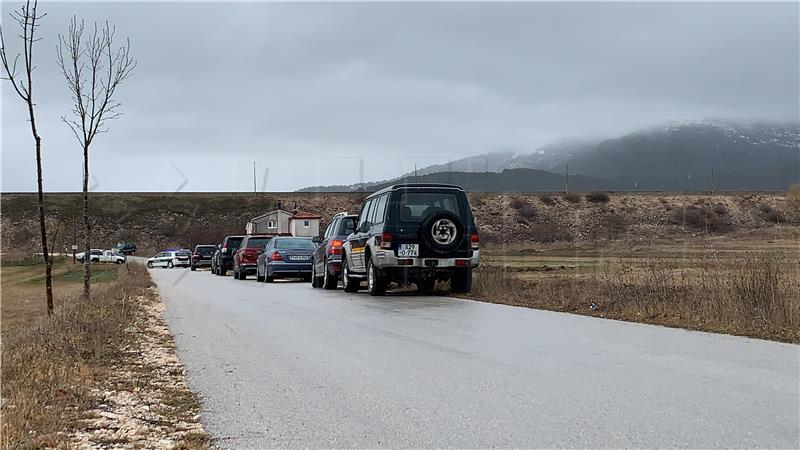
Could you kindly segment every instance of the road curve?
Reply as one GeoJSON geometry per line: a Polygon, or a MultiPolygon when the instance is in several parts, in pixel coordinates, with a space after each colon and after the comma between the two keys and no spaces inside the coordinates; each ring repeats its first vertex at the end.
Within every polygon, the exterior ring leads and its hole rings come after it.
{"type": "Polygon", "coordinates": [[[205,271],[155,269],[150,271],[167,306],[166,317],[192,385],[202,398],[202,422],[219,448],[314,447],[765,447],[800,448],[799,346],[432,296],[389,296],[381,298],[311,289],[307,283],[265,284],[215,276],[205,271]]]}

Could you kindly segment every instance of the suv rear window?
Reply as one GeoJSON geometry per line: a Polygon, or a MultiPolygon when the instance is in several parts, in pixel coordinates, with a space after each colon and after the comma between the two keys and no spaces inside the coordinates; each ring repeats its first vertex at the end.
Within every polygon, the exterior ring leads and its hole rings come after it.
{"type": "Polygon", "coordinates": [[[271,239],[272,238],[265,237],[263,238],[254,238],[248,239],[247,244],[247,248],[263,248],[268,244],[271,239]]]}
{"type": "Polygon", "coordinates": [[[341,220],[339,235],[348,235],[354,232],[356,227],[356,217],[345,217],[341,220]]]}
{"type": "Polygon", "coordinates": [[[234,238],[227,238],[226,242],[228,247],[229,248],[238,249],[243,239],[242,237],[238,237],[234,238]]]}
{"type": "Polygon", "coordinates": [[[445,210],[460,216],[457,193],[452,192],[401,192],[399,202],[399,216],[401,221],[408,222],[418,222],[434,211],[445,210]]]}

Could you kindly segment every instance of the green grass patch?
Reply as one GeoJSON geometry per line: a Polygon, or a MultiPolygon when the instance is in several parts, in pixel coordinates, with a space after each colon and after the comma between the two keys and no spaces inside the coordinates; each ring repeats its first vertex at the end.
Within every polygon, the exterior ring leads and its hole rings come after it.
{"type": "MultiPolygon", "coordinates": [[[[65,267],[57,264],[53,269],[53,282],[61,284],[81,284],[83,281],[83,267],[78,264],[69,264],[65,267]]],[[[117,280],[118,271],[119,267],[115,265],[103,265],[93,264],[92,268],[91,283],[105,283],[117,280]]],[[[18,279],[22,279],[21,284],[34,285],[43,284],[44,276],[43,264],[42,266],[31,266],[22,270],[18,269],[14,276],[18,279]]]]}

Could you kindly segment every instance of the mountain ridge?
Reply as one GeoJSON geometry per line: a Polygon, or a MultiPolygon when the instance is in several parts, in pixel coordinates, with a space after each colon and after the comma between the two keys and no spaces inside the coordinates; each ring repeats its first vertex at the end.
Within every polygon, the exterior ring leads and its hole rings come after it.
{"type": "Polygon", "coordinates": [[[406,183],[412,180],[439,182],[443,179],[459,179],[467,190],[484,191],[491,179],[495,191],[528,190],[562,190],[566,184],[567,163],[569,168],[569,179],[600,190],[674,190],[681,191],[718,190],[740,191],[761,190],[784,190],[791,184],[800,181],[800,124],[755,122],[746,124],[727,122],[690,121],[639,130],[616,138],[593,141],[584,139],[566,139],[542,146],[530,153],[503,151],[471,156],[447,163],[428,166],[392,179],[351,185],[305,187],[301,192],[366,191],[396,183],[406,183]],[[527,184],[521,178],[526,175],[531,179],[527,184]],[[534,170],[526,174],[514,170],[534,170]]]}

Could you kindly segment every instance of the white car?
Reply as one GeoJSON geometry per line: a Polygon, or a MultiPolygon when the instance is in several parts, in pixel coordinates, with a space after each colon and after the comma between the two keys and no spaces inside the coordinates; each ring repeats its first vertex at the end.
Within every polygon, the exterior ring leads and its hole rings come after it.
{"type": "Polygon", "coordinates": [[[191,264],[191,252],[187,250],[180,250],[176,251],[167,251],[159,253],[147,260],[147,268],[162,267],[172,268],[175,267],[189,267],[191,264]]]}
{"type": "MultiPolygon", "coordinates": [[[[90,262],[114,263],[121,264],[126,262],[126,256],[113,250],[91,249],[89,253],[89,258],[90,262]]],[[[85,251],[80,253],[76,254],[76,261],[83,262],[85,255],[85,251]]]]}

